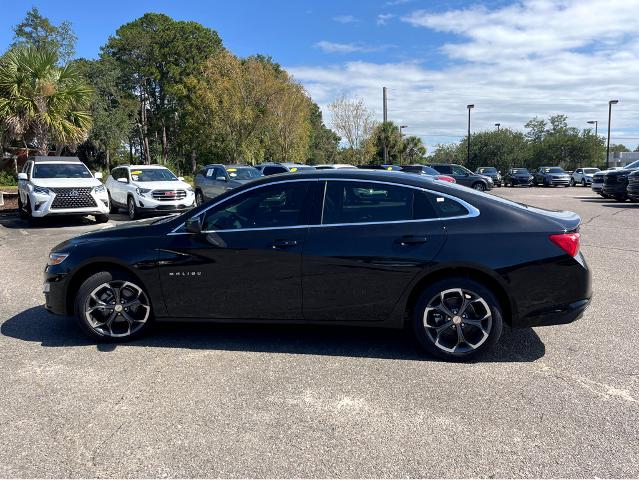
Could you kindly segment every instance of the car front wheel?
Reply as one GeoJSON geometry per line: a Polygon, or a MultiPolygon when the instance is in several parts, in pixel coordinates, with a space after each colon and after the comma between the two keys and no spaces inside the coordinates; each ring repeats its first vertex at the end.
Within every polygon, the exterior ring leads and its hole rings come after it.
{"type": "Polygon", "coordinates": [[[138,216],[137,208],[135,204],[135,201],[133,197],[128,197],[127,204],[127,209],[128,215],[131,220],[135,220],[138,216]]]}
{"type": "Polygon", "coordinates": [[[85,280],[78,291],[75,302],[75,317],[82,331],[91,338],[98,340],[129,339],[139,335],[148,328],[152,315],[152,310],[150,300],[138,281],[123,272],[115,272],[103,271],[95,274],[85,280]]]}
{"type": "Polygon", "coordinates": [[[483,183],[479,182],[478,182],[472,185],[473,190],[474,189],[480,191],[485,191],[486,189],[485,185],[483,183]]]}
{"type": "Polygon", "coordinates": [[[468,360],[475,359],[493,346],[500,338],[503,326],[502,312],[498,301],[492,292],[480,283],[466,278],[456,277],[437,282],[424,290],[417,301],[412,314],[412,324],[414,333],[418,342],[428,353],[446,360],[468,360]]]}
{"type": "Polygon", "coordinates": [[[199,190],[197,190],[195,196],[195,202],[197,207],[201,206],[204,202],[204,200],[202,192],[199,190]]]}

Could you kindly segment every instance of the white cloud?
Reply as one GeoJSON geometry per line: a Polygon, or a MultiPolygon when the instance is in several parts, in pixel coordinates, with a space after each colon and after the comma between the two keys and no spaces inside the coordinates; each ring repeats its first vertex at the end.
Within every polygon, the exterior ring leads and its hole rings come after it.
{"type": "MultiPolygon", "coordinates": [[[[639,9],[639,0],[578,0],[562,1],[530,0],[490,10],[483,6],[435,13],[416,11],[402,19],[415,27],[456,35],[460,41],[435,46],[446,61],[433,68],[417,57],[414,61],[381,63],[358,61],[339,64],[329,67],[308,66],[287,69],[302,83],[320,105],[326,105],[342,94],[363,98],[381,120],[381,86],[389,87],[389,118],[410,126],[405,133],[421,135],[427,144],[454,141],[453,135],[464,136],[466,127],[467,115],[466,105],[473,102],[476,106],[472,113],[473,130],[487,130],[499,121],[503,127],[523,129],[523,124],[532,117],[563,113],[568,115],[570,125],[587,128],[586,120],[599,120],[599,132],[604,133],[607,126],[607,101],[617,97],[621,102],[613,108],[613,141],[635,147],[639,139],[622,137],[639,137],[639,31],[634,20],[639,9]]],[[[358,44],[334,44],[326,42],[325,51],[348,53],[371,51],[358,44]]],[[[402,52],[410,52],[408,45],[402,45],[402,52]]],[[[432,34],[424,38],[432,42],[432,34]]]]}
{"type": "Polygon", "coordinates": [[[377,52],[395,47],[392,45],[382,45],[376,46],[366,45],[359,43],[339,43],[323,40],[316,43],[314,47],[318,48],[327,53],[334,53],[345,54],[358,52],[361,53],[366,53],[377,52]]]}
{"type": "Polygon", "coordinates": [[[351,15],[339,15],[341,16],[337,16],[333,17],[333,20],[339,23],[345,24],[354,23],[358,22],[358,20],[355,16],[351,15]]]}
{"type": "Polygon", "coordinates": [[[378,14],[376,23],[379,25],[386,25],[390,19],[391,19],[397,16],[393,14],[378,14]]]}

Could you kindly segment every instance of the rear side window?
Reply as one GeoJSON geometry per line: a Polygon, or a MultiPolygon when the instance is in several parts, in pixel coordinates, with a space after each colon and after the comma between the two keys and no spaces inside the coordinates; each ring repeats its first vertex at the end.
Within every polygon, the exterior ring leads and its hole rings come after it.
{"type": "Polygon", "coordinates": [[[342,224],[412,220],[413,206],[413,190],[398,186],[364,182],[328,182],[326,188],[322,224],[342,224]]]}
{"type": "Polygon", "coordinates": [[[432,169],[433,168],[438,172],[442,174],[452,174],[452,170],[451,166],[443,165],[432,165],[432,169]]]}
{"type": "Polygon", "coordinates": [[[460,203],[448,197],[429,192],[415,191],[414,212],[414,219],[447,218],[460,216],[464,216],[469,214],[468,210],[460,203]]]}

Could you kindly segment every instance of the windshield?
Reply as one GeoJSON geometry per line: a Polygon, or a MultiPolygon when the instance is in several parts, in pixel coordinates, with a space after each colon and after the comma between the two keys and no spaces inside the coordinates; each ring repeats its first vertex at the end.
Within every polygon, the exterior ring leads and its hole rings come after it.
{"type": "Polygon", "coordinates": [[[635,168],[639,168],[639,160],[636,161],[631,163],[625,167],[624,168],[630,169],[635,168]]]}
{"type": "Polygon", "coordinates": [[[563,169],[559,167],[547,167],[542,169],[543,173],[565,173],[563,169]]]}
{"type": "Polygon", "coordinates": [[[162,168],[155,168],[151,169],[132,169],[130,173],[132,181],[141,182],[166,181],[178,181],[178,179],[170,170],[162,168]]]}
{"type": "Polygon", "coordinates": [[[492,174],[497,173],[497,169],[494,167],[483,167],[478,169],[478,173],[483,174],[489,173],[492,174]]]}
{"type": "Polygon", "coordinates": [[[586,168],[582,171],[587,174],[592,174],[597,172],[600,170],[597,168],[586,168]]]}
{"type": "Polygon", "coordinates": [[[225,169],[227,172],[230,178],[236,180],[248,180],[260,177],[262,176],[261,172],[256,169],[252,167],[233,167],[225,169]]]}
{"type": "Polygon", "coordinates": [[[93,176],[86,166],[81,163],[47,163],[41,164],[36,163],[33,170],[32,178],[92,178],[93,176]]]}
{"type": "Polygon", "coordinates": [[[291,166],[289,170],[291,172],[295,172],[305,170],[312,170],[316,168],[309,166],[299,165],[301,166],[291,166]]]}
{"type": "Polygon", "coordinates": [[[528,170],[523,168],[516,168],[518,169],[513,169],[512,172],[514,174],[529,174],[528,170]]]}

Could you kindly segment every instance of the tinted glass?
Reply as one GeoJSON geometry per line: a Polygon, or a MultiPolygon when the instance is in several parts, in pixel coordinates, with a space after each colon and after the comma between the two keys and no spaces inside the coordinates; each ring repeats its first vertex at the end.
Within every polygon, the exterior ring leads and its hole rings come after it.
{"type": "Polygon", "coordinates": [[[438,215],[434,207],[435,201],[435,197],[430,193],[414,190],[413,215],[413,219],[430,219],[437,218],[438,215]]]}
{"type": "Polygon", "coordinates": [[[482,167],[477,170],[477,173],[484,174],[495,174],[497,173],[497,169],[494,167],[482,167]]]}
{"type": "Polygon", "coordinates": [[[441,218],[447,218],[460,216],[464,216],[469,214],[468,210],[462,205],[456,201],[444,196],[434,194],[430,197],[433,201],[434,206],[437,216],[441,218]]]}
{"type": "Polygon", "coordinates": [[[432,165],[432,168],[436,170],[438,172],[444,174],[452,174],[452,170],[451,166],[445,165],[432,165]]]}
{"type": "Polygon", "coordinates": [[[258,170],[252,167],[230,167],[226,169],[226,171],[229,177],[234,180],[249,180],[255,178],[261,177],[262,175],[258,170]]]}
{"type": "Polygon", "coordinates": [[[592,174],[597,172],[600,170],[597,168],[586,168],[582,171],[587,174],[592,174]]]}
{"type": "Polygon", "coordinates": [[[307,223],[304,206],[309,189],[309,182],[287,182],[255,189],[235,197],[208,211],[203,223],[203,230],[226,230],[254,228],[282,227],[300,225],[307,223]]]}
{"type": "Polygon", "coordinates": [[[67,164],[62,163],[56,164],[39,164],[37,162],[33,170],[33,178],[92,178],[92,174],[85,165],[81,163],[67,164]]]}
{"type": "Polygon", "coordinates": [[[283,173],[287,171],[284,167],[274,166],[265,166],[263,170],[263,174],[266,175],[276,174],[279,173],[283,173]]]}
{"type": "Polygon", "coordinates": [[[469,171],[463,167],[455,165],[456,166],[452,166],[452,171],[454,175],[467,175],[472,172],[469,171]]]}
{"type": "Polygon", "coordinates": [[[177,181],[177,178],[170,170],[162,168],[157,168],[153,169],[131,169],[131,177],[133,181],[140,182],[163,181],[177,181]]]}
{"type": "Polygon", "coordinates": [[[328,182],[325,195],[323,218],[323,224],[357,223],[398,221],[412,219],[412,208],[413,196],[412,189],[389,185],[365,182],[328,182]]]}
{"type": "Polygon", "coordinates": [[[511,171],[513,175],[514,174],[529,174],[528,170],[527,169],[519,168],[518,169],[514,169],[511,171]]]}
{"type": "Polygon", "coordinates": [[[632,169],[633,168],[639,168],[639,160],[638,160],[629,164],[625,167],[624,168],[632,169]]]}

